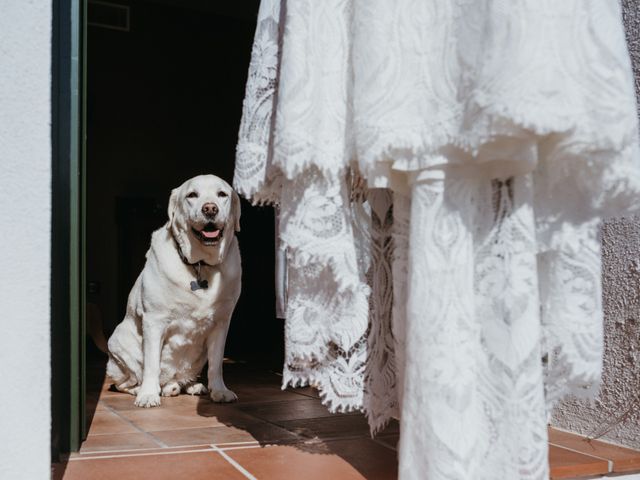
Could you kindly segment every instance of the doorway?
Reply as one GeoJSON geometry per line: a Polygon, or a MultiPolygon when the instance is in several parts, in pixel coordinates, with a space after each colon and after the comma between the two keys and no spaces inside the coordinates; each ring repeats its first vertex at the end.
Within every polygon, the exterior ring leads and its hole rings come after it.
{"type": "MultiPolygon", "coordinates": [[[[167,220],[166,208],[171,189],[197,174],[212,173],[232,183],[236,142],[258,6],[258,1],[214,2],[191,0],[138,0],[106,2],[89,0],[88,7],[86,87],[86,310],[87,332],[86,345],[87,420],[92,416],[92,392],[100,388],[104,380],[105,346],[96,331],[108,337],[123,317],[128,294],[144,263],[152,231],[162,226],[167,220]]],[[[238,234],[243,264],[242,294],[233,316],[226,346],[226,355],[237,361],[258,362],[280,371],[283,359],[283,323],[275,318],[274,253],[274,225],[273,208],[253,207],[242,201],[242,231],[238,234]]]]}

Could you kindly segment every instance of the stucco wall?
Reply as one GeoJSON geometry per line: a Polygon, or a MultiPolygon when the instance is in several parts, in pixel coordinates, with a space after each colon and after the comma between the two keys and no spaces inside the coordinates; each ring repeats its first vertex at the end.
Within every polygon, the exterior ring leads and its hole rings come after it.
{"type": "MultiPolygon", "coordinates": [[[[558,426],[588,435],[600,435],[617,443],[640,448],[640,219],[617,219],[606,224],[602,230],[603,276],[603,302],[605,317],[605,352],[602,389],[595,403],[572,401],[559,405],[553,417],[553,423],[558,426]]],[[[624,19],[629,48],[633,63],[636,82],[636,91],[640,96],[640,0],[622,0],[624,19]]]]}
{"type": "Polygon", "coordinates": [[[50,478],[50,389],[49,345],[50,337],[50,212],[51,144],[50,139],[51,0],[0,0],[0,296],[0,378],[3,384],[0,399],[0,479],[35,480],[50,478]]]}

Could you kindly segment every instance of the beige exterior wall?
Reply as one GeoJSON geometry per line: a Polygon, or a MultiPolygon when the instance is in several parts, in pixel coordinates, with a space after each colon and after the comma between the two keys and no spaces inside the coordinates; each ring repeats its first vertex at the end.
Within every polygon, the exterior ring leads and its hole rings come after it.
{"type": "MultiPolygon", "coordinates": [[[[602,435],[605,439],[640,449],[640,218],[621,218],[607,223],[602,230],[603,276],[603,301],[605,317],[605,351],[602,389],[595,403],[568,401],[558,407],[554,413],[552,423],[557,426],[587,435],[602,435]]],[[[637,94],[640,94],[640,0],[622,0],[627,39],[634,69],[637,94]]]]}

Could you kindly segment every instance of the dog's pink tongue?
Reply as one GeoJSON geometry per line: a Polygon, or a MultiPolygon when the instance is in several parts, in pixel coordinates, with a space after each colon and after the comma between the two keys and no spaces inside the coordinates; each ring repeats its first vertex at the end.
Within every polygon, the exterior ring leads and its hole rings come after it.
{"type": "Polygon", "coordinates": [[[216,238],[219,236],[220,232],[220,230],[210,231],[204,231],[204,229],[201,233],[207,238],[216,238]]]}

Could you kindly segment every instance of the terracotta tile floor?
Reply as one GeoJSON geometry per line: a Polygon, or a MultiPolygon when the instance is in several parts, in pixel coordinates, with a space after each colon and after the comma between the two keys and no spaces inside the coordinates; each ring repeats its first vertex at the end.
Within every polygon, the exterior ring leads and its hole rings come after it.
{"type": "MultiPolygon", "coordinates": [[[[310,388],[279,390],[280,378],[276,373],[257,370],[245,364],[225,365],[226,382],[240,396],[237,404],[215,405],[205,397],[181,396],[163,399],[161,408],[140,409],[133,406],[133,397],[108,390],[109,386],[98,383],[95,393],[88,396],[91,418],[89,434],[80,451],[72,455],[67,462],[54,465],[54,480],[95,480],[121,478],[162,480],[179,478],[200,479],[255,479],[264,480],[297,479],[357,479],[378,480],[395,479],[397,475],[396,450],[398,435],[397,422],[391,425],[373,441],[369,436],[366,421],[361,414],[331,414],[321,405],[316,391],[310,388]]],[[[556,479],[592,477],[604,474],[640,471],[640,452],[614,446],[598,441],[588,442],[579,436],[551,429],[550,434],[551,478],[556,479]]]]}

